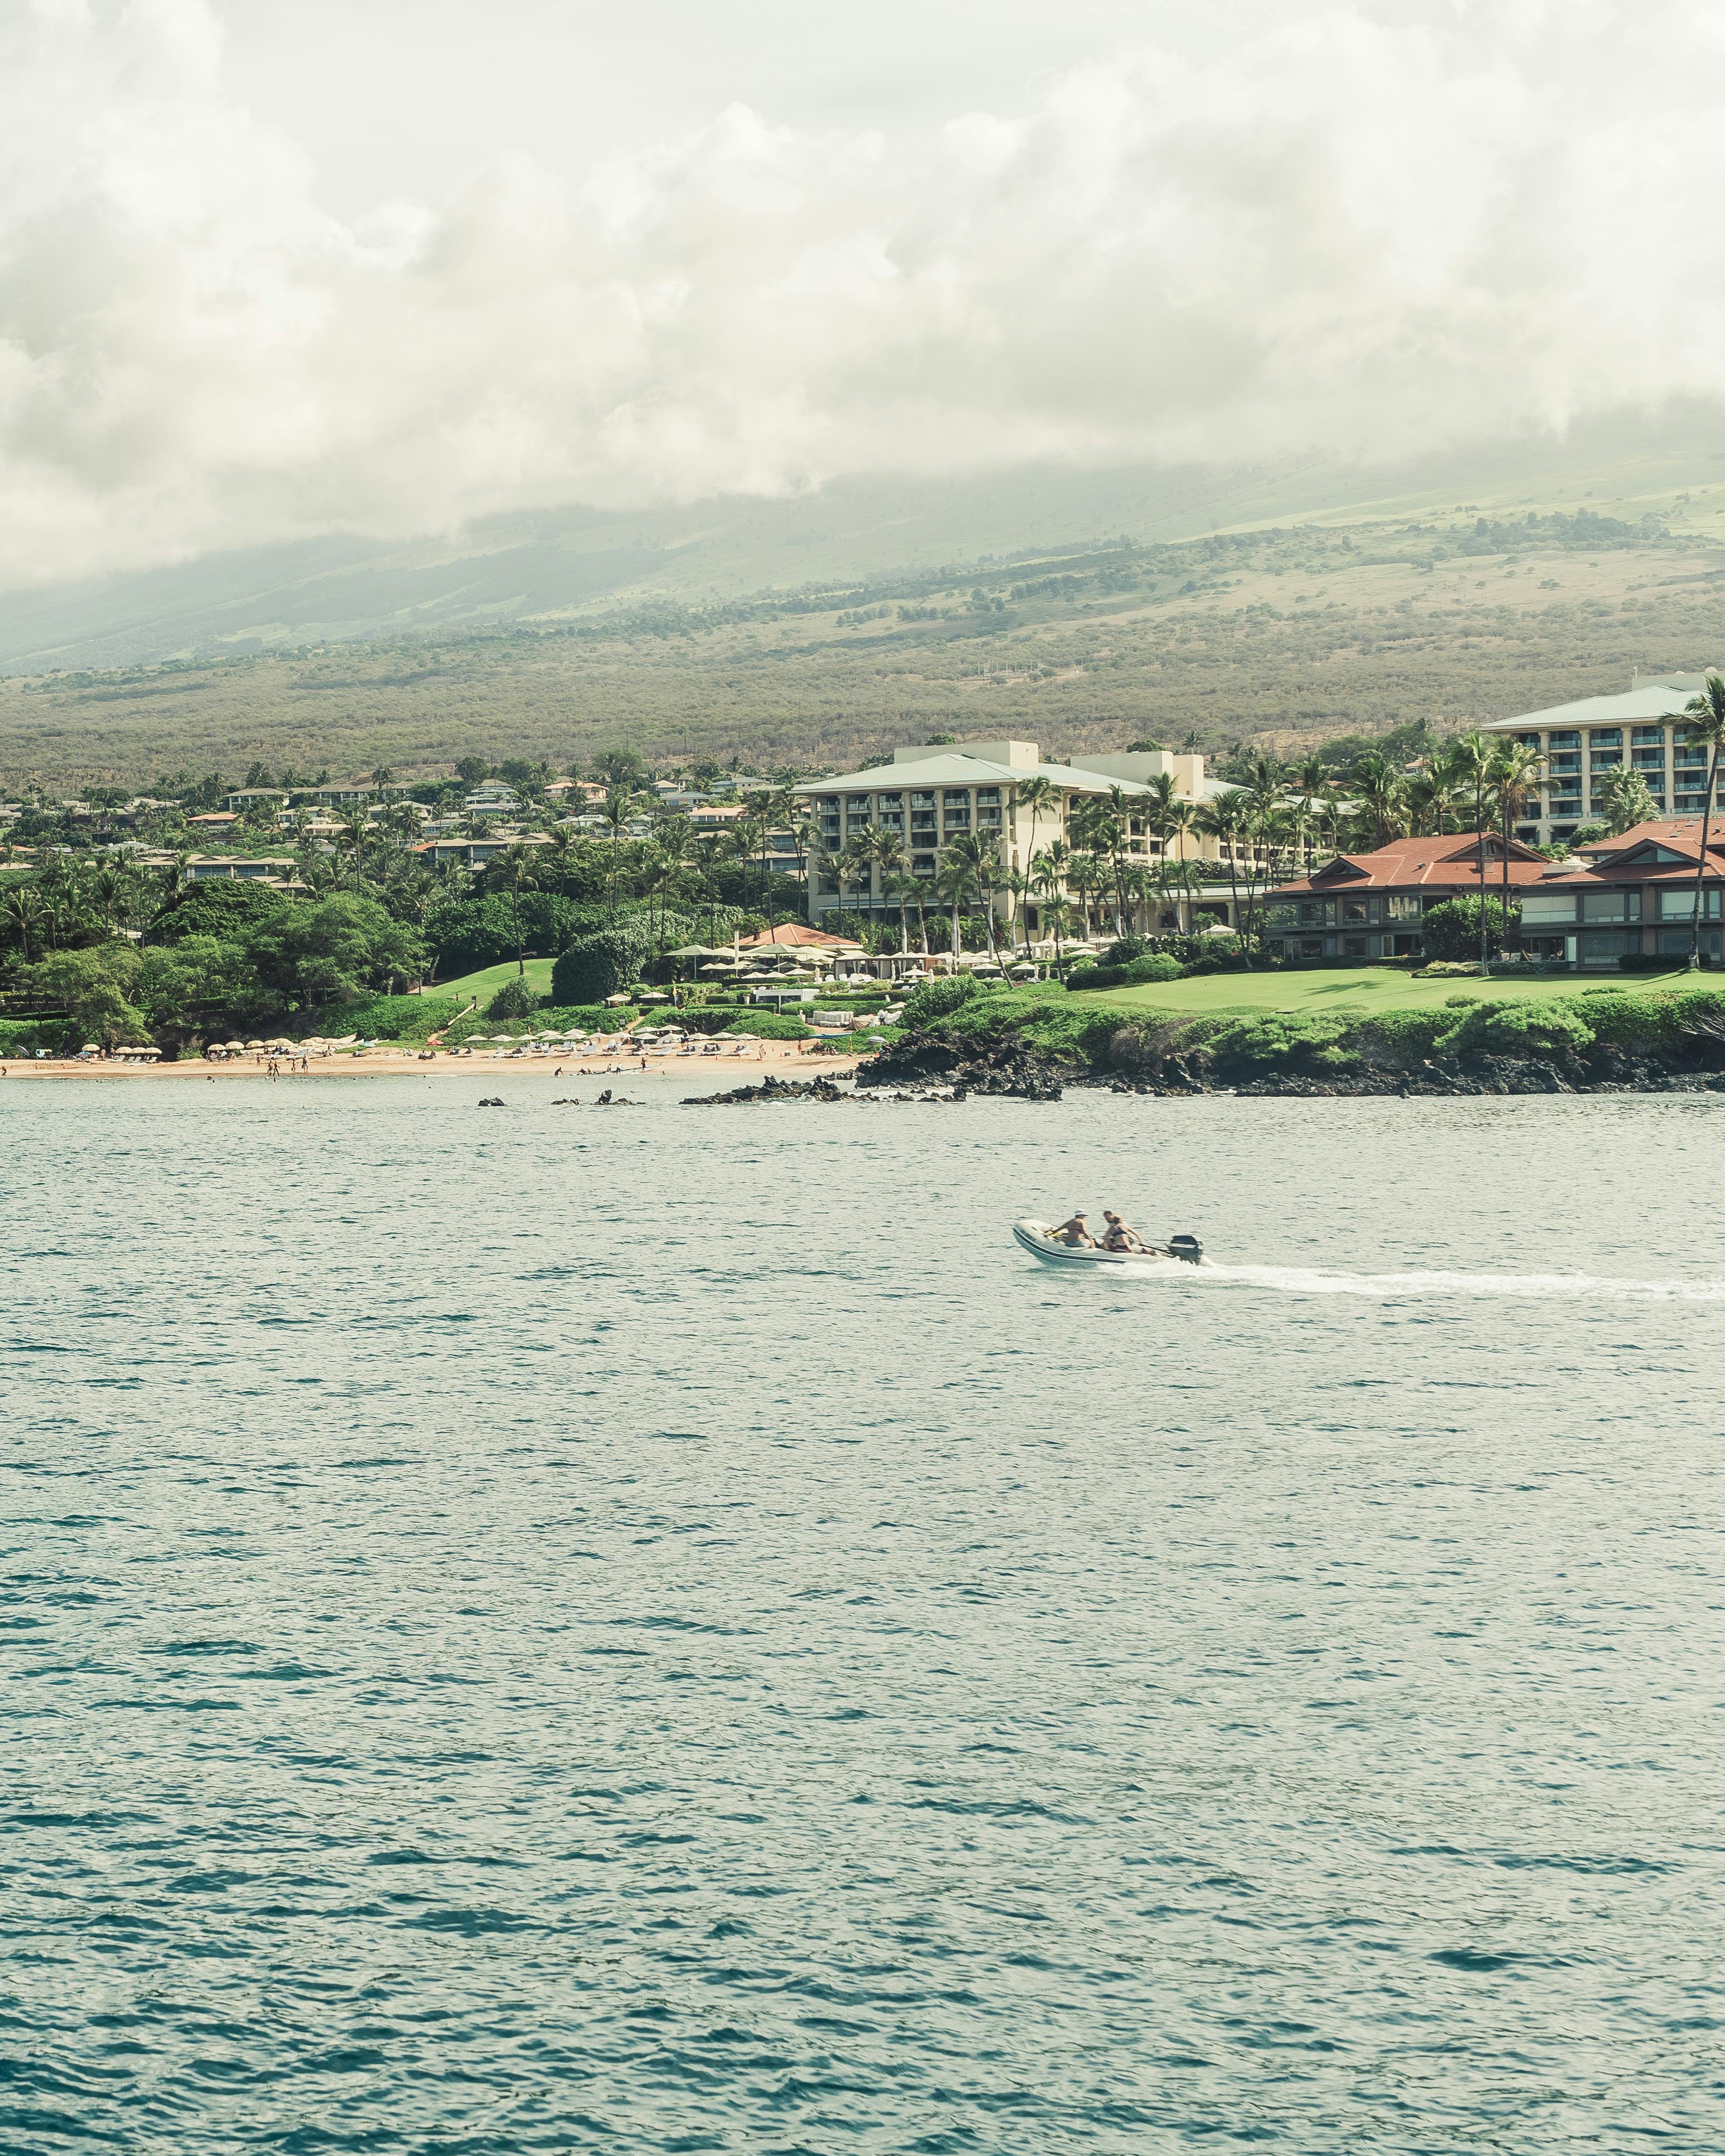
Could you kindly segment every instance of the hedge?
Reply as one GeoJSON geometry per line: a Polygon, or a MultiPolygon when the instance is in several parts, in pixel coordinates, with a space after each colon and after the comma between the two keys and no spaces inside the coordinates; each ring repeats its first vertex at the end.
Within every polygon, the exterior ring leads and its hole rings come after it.
{"type": "Polygon", "coordinates": [[[813,1038],[811,1029],[795,1018],[768,1010],[747,1010],[737,1014],[723,1029],[726,1034],[746,1035],[768,1040],[798,1040],[813,1038]]]}

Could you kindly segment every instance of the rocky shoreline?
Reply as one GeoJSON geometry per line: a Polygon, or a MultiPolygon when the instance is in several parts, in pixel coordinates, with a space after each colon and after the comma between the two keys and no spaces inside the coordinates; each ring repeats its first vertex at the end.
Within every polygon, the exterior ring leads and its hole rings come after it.
{"type": "Polygon", "coordinates": [[[790,1082],[769,1075],[760,1084],[687,1102],[690,1106],[855,1100],[961,1101],[973,1097],[1010,1098],[1040,1103],[1057,1103],[1068,1086],[1169,1098],[1219,1093],[1243,1097],[1422,1097],[1610,1093],[1725,1093],[1725,1038],[1694,1033],[1671,1050],[1631,1050],[1598,1042],[1584,1052],[1555,1050],[1543,1054],[1443,1055],[1404,1063],[1387,1057],[1348,1070],[1241,1067],[1198,1049],[1183,1051],[1175,1047],[1147,1057],[1123,1037],[1115,1042],[1109,1068],[1087,1068],[1044,1055],[1015,1034],[986,1035],[932,1025],[881,1050],[856,1070],[855,1092],[824,1078],[790,1082]]]}

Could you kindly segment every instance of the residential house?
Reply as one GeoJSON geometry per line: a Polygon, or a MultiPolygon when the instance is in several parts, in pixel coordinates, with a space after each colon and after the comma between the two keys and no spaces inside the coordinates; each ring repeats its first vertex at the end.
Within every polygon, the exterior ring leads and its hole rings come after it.
{"type": "Polygon", "coordinates": [[[262,882],[280,888],[305,888],[294,879],[295,863],[291,856],[282,856],[241,859],[234,856],[188,856],[185,865],[187,876],[191,880],[240,880],[262,882]]]}
{"type": "Polygon", "coordinates": [[[458,837],[432,839],[413,844],[408,848],[427,867],[442,873],[456,867],[470,870],[480,869],[516,846],[532,848],[549,846],[553,842],[546,832],[494,832],[482,838],[458,837]]]}

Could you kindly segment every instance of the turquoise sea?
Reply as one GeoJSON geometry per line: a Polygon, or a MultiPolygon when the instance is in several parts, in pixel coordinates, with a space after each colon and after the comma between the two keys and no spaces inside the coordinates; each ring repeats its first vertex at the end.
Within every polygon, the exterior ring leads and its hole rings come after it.
{"type": "Polygon", "coordinates": [[[606,1081],[504,1077],[0,1086],[6,1198],[0,1342],[5,1509],[0,2144],[7,2151],[750,2152],[1145,2152],[1264,2143],[1311,2155],[1725,2147],[1725,1867],[1722,1101],[1713,1098],[1291,1102],[1070,1096],[1065,1103],[685,1111],[677,1080],[616,1081],[647,1105],[606,1113],[551,1104],[606,1081]],[[1036,1268],[1008,1239],[1013,1216],[1115,1201],[1147,1231],[1197,1230],[1219,1265],[1162,1280],[1075,1279],[1036,1268]]]}

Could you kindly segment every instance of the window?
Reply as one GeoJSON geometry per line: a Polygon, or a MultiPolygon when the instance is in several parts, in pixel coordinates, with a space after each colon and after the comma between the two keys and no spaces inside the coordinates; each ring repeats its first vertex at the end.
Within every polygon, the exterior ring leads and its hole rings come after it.
{"type": "Polygon", "coordinates": [[[1390,894],[1387,901],[1388,917],[1394,921],[1417,921],[1420,916],[1421,901],[1418,893],[1390,894]]]}
{"type": "Polygon", "coordinates": [[[1522,899],[1521,917],[1524,927],[1559,923],[1573,923],[1575,918],[1576,898],[1573,893],[1558,894],[1531,893],[1522,899]]]}
{"type": "Polygon", "coordinates": [[[1608,747],[1622,748],[1622,728],[1595,728],[1590,735],[1590,747],[1595,750],[1608,747]]]}
{"type": "Polygon", "coordinates": [[[976,791],[976,801],[978,807],[987,804],[999,805],[1000,801],[1000,789],[997,787],[978,788],[976,791]]]}
{"type": "Polygon", "coordinates": [[[1663,772],[1665,766],[1665,753],[1662,746],[1656,748],[1634,748],[1631,752],[1631,761],[1634,767],[1638,770],[1663,772]]]}
{"type": "Polygon", "coordinates": [[[1552,754],[1549,759],[1549,767],[1553,773],[1579,772],[1580,767],[1580,757],[1579,752],[1552,754]]]}
{"type": "Polygon", "coordinates": [[[849,795],[846,798],[846,808],[852,812],[867,812],[870,805],[870,798],[867,793],[849,795]]]}
{"type": "Polygon", "coordinates": [[[936,871],[936,861],[933,854],[915,854],[911,860],[911,872],[920,876],[932,876],[936,871]]]}
{"type": "Polygon", "coordinates": [[[1640,893],[1637,891],[1583,894],[1581,900],[1582,918],[1586,923],[1639,921],[1640,911],[1640,893]]]}
{"type": "Polygon", "coordinates": [[[913,833],[926,831],[932,836],[936,825],[936,813],[931,809],[913,809],[911,814],[911,824],[913,833]]]}
{"type": "MultiPolygon", "coordinates": [[[[1657,939],[1661,956],[1686,956],[1690,947],[1691,930],[1686,927],[1661,929],[1657,939]]],[[[1702,927],[1699,940],[1701,951],[1717,958],[1721,952],[1721,929],[1702,927]]]]}
{"type": "Polygon", "coordinates": [[[904,827],[904,813],[901,808],[882,810],[879,820],[882,828],[896,832],[902,833],[904,827]]]}
{"type": "Polygon", "coordinates": [[[936,805],[936,797],[932,791],[919,792],[913,791],[911,796],[911,805],[913,809],[933,809],[936,805]]]}
{"type": "Polygon", "coordinates": [[[1579,730],[1553,731],[1548,737],[1548,745],[1552,750],[1566,749],[1579,749],[1581,737],[1579,730]]]}
{"type": "Polygon", "coordinates": [[[1590,767],[1596,771],[1620,766],[1622,762],[1622,750],[1619,747],[1603,750],[1595,749],[1590,756],[1590,767]]]}
{"type": "Polygon", "coordinates": [[[1366,923],[1373,919],[1376,912],[1376,900],[1363,898],[1346,899],[1341,901],[1341,919],[1343,924],[1350,926],[1366,923]]]}
{"type": "Polygon", "coordinates": [[[1631,742],[1634,747],[1656,746],[1662,751],[1665,742],[1665,731],[1662,726],[1637,726],[1631,730],[1631,742]]]}
{"type": "Polygon", "coordinates": [[[947,807],[960,806],[968,810],[970,804],[970,793],[968,788],[949,788],[943,791],[943,802],[947,807]]]}
{"type": "Polygon", "coordinates": [[[1522,732],[1514,738],[1522,746],[1537,749],[1541,746],[1540,737],[1537,732],[1522,732]]]}
{"type": "MultiPolygon", "coordinates": [[[[1681,889],[1663,889],[1659,893],[1659,915],[1661,921],[1686,920],[1692,916],[1694,901],[1693,887],[1692,884],[1681,889]]],[[[1703,889],[1702,911],[1703,917],[1716,920],[1720,916],[1720,890],[1715,886],[1703,889]]]]}
{"type": "Polygon", "coordinates": [[[884,810],[890,808],[901,810],[904,804],[903,793],[882,793],[877,798],[879,806],[884,810]]]}
{"type": "Polygon", "coordinates": [[[1710,752],[1705,745],[1679,744],[1674,750],[1673,762],[1678,767],[1706,769],[1710,752]]]}

